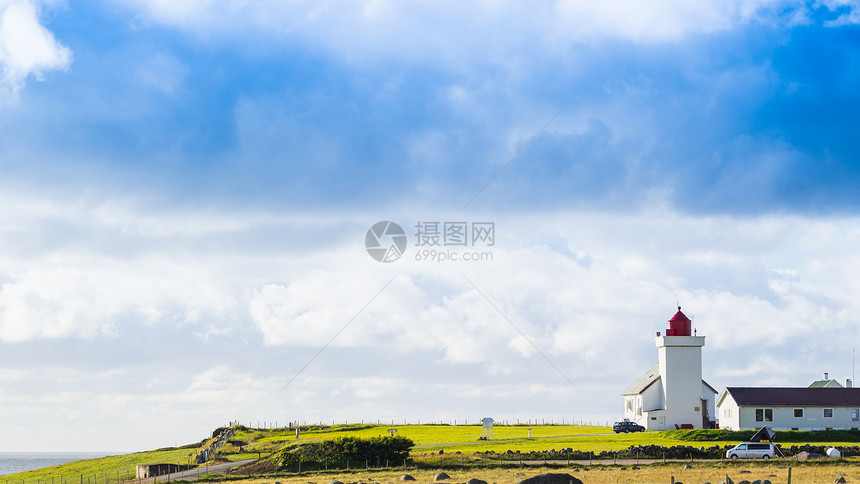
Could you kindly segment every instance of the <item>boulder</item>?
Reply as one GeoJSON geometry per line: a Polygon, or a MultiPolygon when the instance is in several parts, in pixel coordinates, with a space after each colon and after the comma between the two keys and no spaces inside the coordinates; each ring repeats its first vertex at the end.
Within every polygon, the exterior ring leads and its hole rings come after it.
{"type": "Polygon", "coordinates": [[[566,473],[547,473],[531,477],[518,482],[517,484],[582,484],[582,481],[566,473]]]}
{"type": "Polygon", "coordinates": [[[434,476],[434,481],[440,481],[448,479],[450,479],[450,477],[447,473],[443,472],[439,472],[434,476]]]}
{"type": "Polygon", "coordinates": [[[685,464],[683,467],[683,469],[691,469],[693,468],[692,465],[689,464],[685,464]]]}
{"type": "Polygon", "coordinates": [[[734,484],[733,480],[730,477],[726,476],[726,478],[719,484],[734,484]]]}
{"type": "Polygon", "coordinates": [[[831,447],[826,450],[826,455],[829,457],[833,458],[837,458],[841,457],[841,452],[837,449],[833,447],[831,447]]]}
{"type": "Polygon", "coordinates": [[[466,484],[488,484],[486,481],[474,478],[472,478],[468,480],[466,484]]]}
{"type": "Polygon", "coordinates": [[[844,476],[841,476],[834,481],[836,483],[842,483],[842,484],[846,483],[844,476]]]}
{"type": "Polygon", "coordinates": [[[345,484],[341,481],[337,480],[334,480],[329,483],[330,484],[345,484]]]}
{"type": "Polygon", "coordinates": [[[415,481],[416,479],[412,476],[408,474],[403,474],[405,475],[401,475],[398,479],[404,481],[415,481]]]}
{"type": "Polygon", "coordinates": [[[818,459],[822,458],[822,455],[814,452],[803,451],[798,453],[794,456],[794,460],[811,460],[818,459]]]}

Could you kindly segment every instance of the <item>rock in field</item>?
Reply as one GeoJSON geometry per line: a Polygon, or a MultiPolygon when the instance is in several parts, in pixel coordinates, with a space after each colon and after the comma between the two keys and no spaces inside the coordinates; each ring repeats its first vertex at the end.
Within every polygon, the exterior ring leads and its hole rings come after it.
{"type": "Polygon", "coordinates": [[[531,477],[518,482],[517,484],[582,484],[582,481],[566,473],[547,473],[531,477]]]}
{"type": "Polygon", "coordinates": [[[468,480],[466,484],[488,484],[486,481],[474,478],[472,478],[468,480]]]}
{"type": "Polygon", "coordinates": [[[400,475],[399,480],[406,481],[415,481],[416,479],[412,476],[408,474],[405,474],[401,476],[400,475]]]}
{"type": "Polygon", "coordinates": [[[450,477],[447,473],[443,472],[439,472],[434,476],[434,481],[438,481],[450,479],[450,477]]]}

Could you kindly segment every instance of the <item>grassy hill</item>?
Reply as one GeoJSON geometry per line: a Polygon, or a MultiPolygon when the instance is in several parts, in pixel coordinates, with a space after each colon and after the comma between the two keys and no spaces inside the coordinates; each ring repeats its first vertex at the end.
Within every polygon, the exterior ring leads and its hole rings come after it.
{"type": "MultiPolygon", "coordinates": [[[[507,451],[526,453],[568,448],[588,452],[596,452],[625,449],[631,446],[649,445],[672,446],[732,445],[749,438],[745,435],[714,431],[680,431],[615,434],[607,427],[567,425],[496,425],[494,440],[479,440],[482,428],[478,425],[335,425],[331,426],[313,426],[300,428],[299,441],[320,441],[343,437],[369,438],[389,435],[389,428],[396,429],[396,435],[409,438],[416,443],[411,455],[421,462],[434,453],[437,457],[440,452],[465,456],[488,452],[503,453],[507,451]]],[[[88,460],[2,477],[8,484],[111,484],[135,477],[135,465],[151,463],[189,464],[206,440],[179,447],[88,460]]],[[[295,429],[252,429],[237,425],[235,434],[220,451],[222,460],[234,461],[267,456],[296,441],[295,429]]],[[[792,442],[827,442],[837,445],[856,445],[860,435],[833,434],[828,436],[809,433],[792,433],[792,442]]]]}

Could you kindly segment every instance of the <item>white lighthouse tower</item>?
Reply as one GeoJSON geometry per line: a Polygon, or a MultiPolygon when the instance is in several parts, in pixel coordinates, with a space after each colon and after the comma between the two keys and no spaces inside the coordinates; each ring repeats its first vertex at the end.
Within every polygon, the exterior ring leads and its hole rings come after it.
{"type": "Polygon", "coordinates": [[[693,335],[691,321],[678,306],[678,311],[669,321],[669,326],[664,335],[657,333],[656,344],[658,351],[658,363],[623,393],[625,404],[624,418],[636,422],[650,430],[665,430],[677,428],[711,428],[716,391],[702,379],[702,350],[706,337],[693,335]]]}

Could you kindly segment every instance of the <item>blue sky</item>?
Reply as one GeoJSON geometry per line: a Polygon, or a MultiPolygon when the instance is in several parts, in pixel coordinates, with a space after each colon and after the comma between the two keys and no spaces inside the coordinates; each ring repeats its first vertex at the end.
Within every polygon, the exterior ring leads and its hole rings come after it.
{"type": "Polygon", "coordinates": [[[134,450],[195,441],[226,421],[458,420],[536,418],[614,420],[621,413],[620,391],[651,367],[656,356],[651,335],[664,327],[678,300],[706,336],[705,375],[712,385],[804,385],[824,372],[850,379],[858,305],[858,121],[860,70],[860,4],[841,0],[802,3],[763,0],[593,4],[589,2],[227,2],[0,0],[0,431],[22,434],[21,422],[41,422],[28,440],[3,445],[0,450],[134,450]],[[414,259],[422,247],[410,246],[402,261],[378,264],[364,250],[365,231],[378,220],[397,220],[413,238],[417,221],[493,221],[497,226],[491,261],[429,264],[414,259]],[[337,333],[330,345],[284,390],[284,385],[337,333]],[[619,338],[632,339],[629,353],[615,350],[619,338]],[[156,419],[176,431],[153,431],[156,419]]]}

